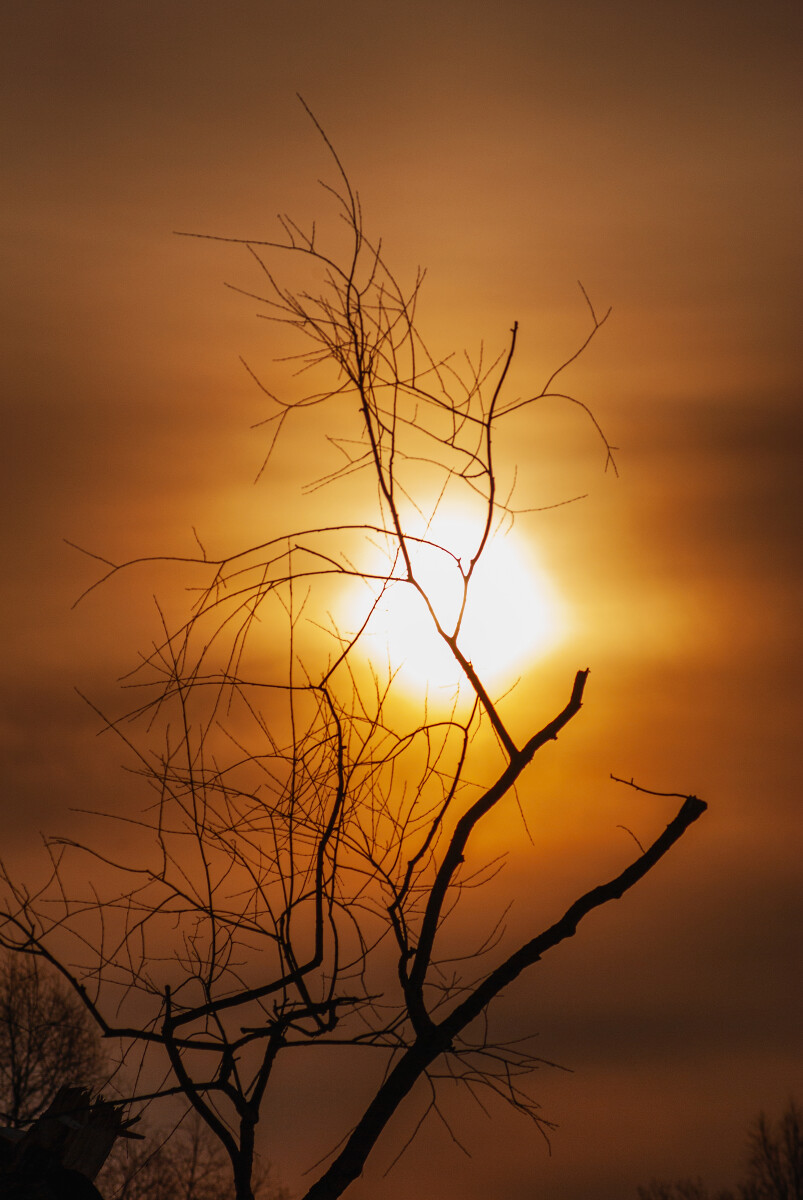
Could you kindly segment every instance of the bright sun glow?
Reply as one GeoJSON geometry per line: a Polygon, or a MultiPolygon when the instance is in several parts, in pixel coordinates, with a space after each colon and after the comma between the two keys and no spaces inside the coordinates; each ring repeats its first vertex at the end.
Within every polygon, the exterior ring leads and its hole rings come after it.
{"type": "MultiPolygon", "coordinates": [[[[524,672],[531,661],[555,647],[565,633],[565,614],[554,587],[514,530],[505,535],[498,533],[488,544],[474,574],[457,644],[486,683],[510,682],[524,672]]],[[[424,600],[410,585],[397,581],[386,590],[358,644],[363,655],[377,667],[385,663],[398,672],[398,679],[413,688],[453,689],[463,676],[451,653],[435,631],[424,600]]],[[[425,537],[447,552],[430,545],[417,543],[412,555],[414,569],[445,629],[453,631],[462,599],[462,579],[458,559],[466,570],[477,541],[477,527],[463,518],[440,518],[425,537]]]]}

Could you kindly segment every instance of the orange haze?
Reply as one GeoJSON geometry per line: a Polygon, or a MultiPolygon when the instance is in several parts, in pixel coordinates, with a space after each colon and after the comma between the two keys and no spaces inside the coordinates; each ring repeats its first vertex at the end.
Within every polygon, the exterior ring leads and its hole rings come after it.
{"type": "MultiPolygon", "coordinates": [[[[801,401],[799,363],[800,7],[783,0],[687,3],[574,0],[414,0],[402,5],[127,0],[27,0],[4,20],[4,203],[3,598],[6,641],[0,722],[5,858],[33,871],[40,828],[77,834],[87,821],[70,808],[110,807],[137,793],[71,687],[102,697],[154,632],[150,594],[171,581],[142,575],[69,606],[96,571],[63,537],[114,558],[157,552],[192,553],[194,525],[211,553],[305,520],[313,502],[299,487],[330,464],[327,447],[292,429],[274,468],[254,486],[266,444],[250,426],[266,415],[264,399],[236,360],[241,353],[271,384],[287,377],[270,362],[282,345],[246,300],[220,285],[254,283],[244,253],[172,235],[175,229],[260,238],[273,235],[277,210],[307,218],[325,209],[326,156],[293,93],[301,92],[326,126],[361,193],[367,224],[404,280],[428,266],[420,319],[435,347],[500,352],[516,319],[521,333],[510,394],[532,392],[584,337],[589,319],[576,280],[611,319],[568,380],[618,447],[619,478],[603,473],[604,450],[581,413],[550,402],[515,429],[522,502],[539,507],[585,492],[588,499],[536,515],[521,525],[571,615],[569,634],[519,685],[521,727],[563,706],[576,668],[592,668],[583,712],[530,775],[531,847],[514,813],[489,833],[489,845],[513,850],[504,885],[517,886],[510,930],[559,915],[561,903],[630,851],[629,834],[659,828],[668,810],[611,784],[609,772],[706,798],[711,811],[638,891],[594,918],[499,1005],[497,1019],[509,1031],[539,1031],[539,1051],[575,1073],[542,1070],[534,1084],[546,1115],[559,1122],[550,1157],[536,1134],[505,1110],[485,1116],[455,1100],[455,1127],[474,1155],[469,1161],[434,1120],[387,1179],[381,1177],[425,1102],[412,1098],[353,1198],[624,1200],[652,1176],[704,1175],[712,1185],[734,1182],[745,1124],[762,1106],[776,1113],[800,1082],[799,963],[800,866],[799,735],[801,401]]],[[[341,1135],[325,1065],[295,1081],[264,1121],[265,1146],[287,1183],[341,1135]]]]}

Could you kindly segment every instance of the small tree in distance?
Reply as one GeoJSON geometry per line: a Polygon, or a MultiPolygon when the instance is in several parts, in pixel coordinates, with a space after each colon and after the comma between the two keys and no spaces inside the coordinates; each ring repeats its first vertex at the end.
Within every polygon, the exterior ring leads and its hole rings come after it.
{"type": "Polygon", "coordinates": [[[789,1103],[776,1125],[769,1121],[763,1112],[754,1121],[749,1133],[749,1152],[746,1178],[740,1189],[740,1200],[803,1200],[803,1114],[793,1099],[789,1103]]]}
{"type": "MultiPolygon", "coordinates": [[[[194,1113],[185,1125],[165,1136],[156,1131],[145,1131],[147,1136],[141,1141],[118,1144],[98,1179],[98,1187],[106,1200],[232,1200],[234,1194],[229,1159],[219,1141],[213,1137],[198,1115],[194,1113]]],[[[270,1170],[258,1166],[254,1173],[253,1188],[255,1200],[290,1200],[289,1192],[273,1184],[270,1170]]]]}
{"type": "Polygon", "coordinates": [[[23,1129],[47,1110],[62,1085],[76,1085],[90,1088],[98,1086],[103,1076],[103,1056],[100,1050],[97,1026],[78,997],[50,972],[43,970],[37,957],[6,954],[0,961],[0,1123],[14,1129],[23,1129]]]}
{"type": "Polygon", "coordinates": [[[673,1183],[654,1181],[648,1186],[638,1188],[638,1200],[803,1200],[803,1114],[792,1099],[775,1126],[762,1112],[752,1123],[748,1135],[748,1151],[745,1175],[735,1190],[710,1191],[701,1180],[683,1180],[673,1183]]]}
{"type": "MultiPolygon", "coordinates": [[[[151,833],[149,856],[114,861],[98,853],[104,874],[116,869],[121,886],[95,903],[69,870],[71,843],[52,843],[58,885],[49,908],[6,875],[7,897],[0,932],[4,945],[46,958],[68,979],[105,1035],[143,1051],[140,1099],[181,1093],[229,1155],[237,1200],[253,1200],[254,1134],[278,1062],[323,1051],[374,1056],[374,1093],[309,1183],[303,1200],[336,1200],[358,1177],[391,1118],[414,1090],[438,1113],[441,1084],[459,1082],[476,1098],[499,1096],[543,1130],[548,1127],[525,1083],[540,1060],[522,1043],[495,1038],[487,1015],[494,1000],[601,905],[620,897],[648,873],[706,808],[696,796],[650,792],[682,801],[676,814],[620,872],[579,896],[557,919],[512,945],[480,904],[471,926],[481,930],[469,948],[457,919],[501,864],[478,851],[477,834],[501,807],[528,804],[517,792],[536,753],[556,739],[581,708],[588,670],[579,669],[558,709],[544,722],[494,693],[464,645],[464,625],[481,563],[499,529],[517,516],[512,481],[496,463],[497,432],[550,395],[577,404],[558,384],[571,356],[532,396],[506,398],[504,390],[519,335],[515,323],[505,352],[493,362],[439,358],[429,351],[415,320],[421,276],[405,291],[364,229],[360,201],[320,126],[338,176],[338,186],[324,185],[337,207],[348,245],[338,251],[283,217],[281,240],[215,239],[243,245],[264,282],[263,313],[303,343],[294,363],[312,382],[301,399],[282,399],[258,381],[273,406],[270,457],[287,422],[314,408],[342,463],[317,485],[362,484],[360,519],[340,521],[331,500],[317,522],[220,558],[173,559],[197,587],[193,610],[175,627],[165,616],[159,639],[136,672],[143,700],[126,718],[108,718],[153,790],[153,805],[134,819],[134,834],[151,833]],[[398,590],[410,592],[451,659],[460,684],[447,703],[401,695],[394,663],[361,658],[380,608],[398,590]],[[286,255],[317,282],[294,289],[279,282],[269,256],[286,255]],[[471,534],[458,545],[438,531],[440,516],[457,506],[471,534]],[[329,619],[338,587],[358,591],[360,611],[329,619]],[[96,946],[86,931],[94,912],[96,946]]],[[[591,326],[578,355],[604,324],[587,300],[591,326]]],[[[583,403],[602,441],[606,467],[613,450],[583,403]]],[[[107,561],[107,576],[134,566],[107,561]]]]}

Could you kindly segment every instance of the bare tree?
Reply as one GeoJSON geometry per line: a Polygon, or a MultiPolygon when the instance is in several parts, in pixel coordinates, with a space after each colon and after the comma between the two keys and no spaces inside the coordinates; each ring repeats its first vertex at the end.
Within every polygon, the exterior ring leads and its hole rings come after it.
{"type": "Polygon", "coordinates": [[[749,1154],[746,1178],[740,1189],[740,1200],[803,1200],[803,1114],[793,1099],[788,1105],[777,1124],[773,1125],[762,1112],[755,1120],[749,1132],[749,1154]]]}
{"type": "MultiPolygon", "coordinates": [[[[405,290],[365,231],[360,201],[322,130],[338,175],[337,186],[325,185],[342,222],[330,245],[285,216],[278,241],[235,239],[260,275],[262,313],[302,344],[291,363],[310,388],[303,395],[278,398],[252,373],[271,403],[269,459],[286,424],[312,414],[340,456],[338,466],[312,487],[354,487],[360,506],[355,519],[338,520],[336,502],[326,498],[320,521],[228,555],[173,559],[196,592],[191,613],[176,624],[164,614],[160,636],[129,682],[140,687],[141,703],[124,718],[107,718],[153,790],[151,807],[130,821],[138,854],[120,862],[94,850],[105,875],[117,870],[121,886],[96,904],[70,870],[72,843],[53,841],[54,891],[31,895],[6,872],[7,897],[0,932],[4,944],[48,958],[70,981],[105,1035],[142,1050],[140,1098],[182,1093],[219,1139],[230,1158],[237,1200],[251,1200],[255,1131],[277,1061],[325,1048],[375,1056],[375,1094],[309,1186],[304,1200],[335,1200],[356,1180],[391,1117],[414,1088],[438,1111],[441,1081],[460,1082],[474,1097],[500,1096],[544,1131],[548,1126],[525,1082],[539,1062],[524,1043],[498,1041],[487,1016],[493,1001],[597,908],[622,895],[648,873],[706,808],[702,800],[678,793],[679,810],[625,868],[578,897],[558,919],[512,945],[501,916],[489,922],[481,899],[472,926],[483,930],[467,945],[465,913],[502,862],[482,856],[475,836],[503,808],[527,817],[526,770],[538,751],[555,740],[580,710],[589,671],[579,669],[564,701],[546,721],[492,690],[464,644],[464,628],[479,569],[495,536],[517,517],[513,470],[496,460],[497,437],[550,396],[578,405],[599,434],[606,468],[613,453],[589,409],[563,390],[560,376],[605,323],[586,297],[590,328],[577,351],[532,394],[506,398],[505,387],[518,340],[516,323],[499,358],[439,358],[428,350],[415,317],[422,275],[405,290]],[[414,712],[388,653],[369,655],[371,632],[383,606],[398,592],[410,593],[450,658],[459,683],[448,699],[424,695],[414,712]],[[271,260],[284,254],[312,281],[294,289],[279,282],[271,260]],[[470,534],[458,543],[439,530],[439,517],[456,505],[470,534]]],[[[106,561],[104,578],[135,565],[106,561]]]]}
{"type": "MultiPolygon", "coordinates": [[[[42,967],[36,956],[6,954],[0,962],[0,1121],[16,1131],[29,1126],[49,1108],[58,1092],[70,1084],[96,1090],[108,1074],[97,1026],[84,1005],[62,979],[42,967]]],[[[197,1117],[169,1136],[153,1130],[146,1138],[140,1131],[138,1141],[118,1140],[97,1182],[107,1200],[225,1200],[231,1191],[231,1172],[226,1154],[197,1117]]],[[[287,1193],[273,1183],[271,1169],[258,1166],[254,1184],[255,1200],[287,1200],[287,1193]]]]}
{"type": "Polygon", "coordinates": [[[73,991],[51,972],[43,970],[37,957],[6,954],[0,961],[0,1121],[15,1130],[25,1127],[46,1110],[61,1087],[66,1085],[97,1086],[103,1074],[103,1061],[96,1024],[73,991]]]}
{"type": "Polygon", "coordinates": [[[803,1119],[795,1100],[791,1100],[775,1126],[762,1112],[753,1122],[748,1132],[748,1150],[745,1175],[734,1191],[710,1191],[701,1180],[683,1180],[673,1183],[652,1181],[648,1187],[638,1187],[639,1200],[803,1200],[803,1119]]]}
{"type": "MultiPolygon", "coordinates": [[[[164,1137],[154,1130],[141,1141],[121,1143],[112,1155],[98,1180],[98,1185],[106,1200],[230,1200],[234,1195],[229,1161],[222,1146],[210,1133],[196,1113],[179,1129],[164,1137]]],[[[287,1191],[274,1183],[271,1170],[258,1165],[254,1173],[253,1188],[255,1200],[290,1200],[287,1191]]]]}

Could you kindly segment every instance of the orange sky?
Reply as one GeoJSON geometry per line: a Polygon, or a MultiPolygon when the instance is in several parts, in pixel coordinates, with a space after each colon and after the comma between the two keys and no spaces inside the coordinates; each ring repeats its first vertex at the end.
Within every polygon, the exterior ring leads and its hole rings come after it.
{"type": "MultiPolygon", "coordinates": [[[[553,877],[587,884],[640,806],[614,790],[608,772],[703,796],[711,811],[640,890],[590,922],[504,1002],[504,1021],[539,1031],[542,1054],[573,1068],[573,1075],[544,1072],[535,1083],[546,1112],[560,1123],[551,1155],[510,1114],[465,1115],[470,1162],[433,1126],[385,1181],[393,1138],[351,1196],[399,1200],[415,1192],[441,1200],[622,1200],[653,1175],[704,1174],[712,1184],[733,1182],[744,1126],[762,1105],[777,1112],[802,1078],[797,1012],[801,829],[798,786],[801,412],[799,359],[800,9],[795,3],[478,2],[320,3],[27,0],[4,18],[3,397],[2,423],[4,680],[0,717],[6,856],[26,862],[38,829],[75,829],[69,806],[108,802],[127,788],[71,687],[102,695],[152,632],[143,607],[154,584],[116,585],[69,611],[94,571],[62,538],[117,556],[191,549],[192,525],[218,550],[305,512],[306,442],[290,437],[282,466],[254,487],[265,444],[249,426],[265,415],[263,400],[237,363],[239,353],[266,371],[278,346],[247,301],[221,288],[223,279],[249,286],[248,264],[233,249],[173,237],[173,229],[269,238],[277,210],[315,216],[323,202],[315,182],[328,166],[294,92],[301,92],[325,124],[361,193],[367,221],[403,278],[428,267],[421,319],[435,346],[503,348],[513,319],[521,324],[512,392],[534,389],[586,332],[578,279],[611,319],[569,381],[619,447],[620,478],[602,474],[604,455],[583,421],[551,407],[522,431],[523,495],[537,505],[589,491],[587,501],[535,518],[526,529],[574,614],[574,635],[522,684],[522,700],[561,707],[575,668],[592,667],[584,712],[534,779],[564,822],[545,817],[543,853],[566,855],[553,877]]],[[[315,1110],[316,1082],[300,1080],[297,1121],[280,1125],[278,1168],[291,1185],[309,1147],[303,1126],[315,1110]]],[[[529,866],[514,854],[510,879],[523,879],[515,920],[527,915],[529,866]]]]}

